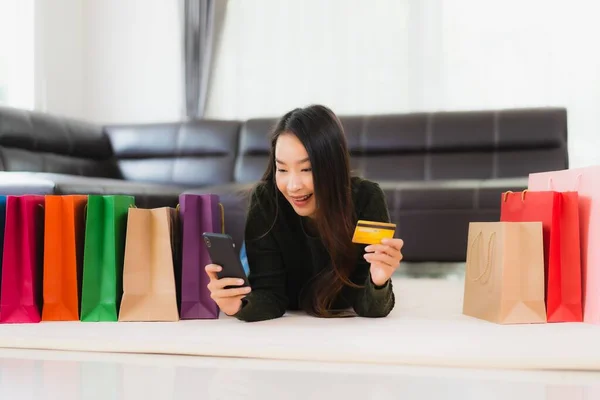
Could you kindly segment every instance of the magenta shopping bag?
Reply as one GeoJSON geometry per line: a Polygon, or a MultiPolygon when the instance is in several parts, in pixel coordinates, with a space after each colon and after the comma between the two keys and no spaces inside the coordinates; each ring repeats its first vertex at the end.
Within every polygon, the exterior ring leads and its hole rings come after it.
{"type": "Polygon", "coordinates": [[[6,202],[6,216],[0,291],[0,323],[36,323],[41,321],[44,230],[44,195],[24,195],[22,196],[8,196],[6,202]]]}

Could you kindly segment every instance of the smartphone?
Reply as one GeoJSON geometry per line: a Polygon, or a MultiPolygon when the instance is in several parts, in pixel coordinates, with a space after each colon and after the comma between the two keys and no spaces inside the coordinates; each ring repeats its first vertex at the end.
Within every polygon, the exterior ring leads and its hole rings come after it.
{"type": "Polygon", "coordinates": [[[227,278],[238,278],[244,281],[244,285],[234,286],[226,286],[225,289],[249,286],[248,280],[240,259],[235,249],[235,244],[231,236],[226,234],[204,232],[203,238],[210,257],[213,264],[221,265],[222,269],[217,275],[218,279],[227,278]]]}

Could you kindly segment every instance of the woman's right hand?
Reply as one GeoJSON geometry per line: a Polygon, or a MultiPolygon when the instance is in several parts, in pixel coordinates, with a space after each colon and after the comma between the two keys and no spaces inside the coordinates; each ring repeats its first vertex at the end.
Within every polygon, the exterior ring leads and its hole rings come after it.
{"type": "Polygon", "coordinates": [[[226,315],[231,316],[235,314],[240,310],[242,303],[242,299],[251,291],[251,287],[242,287],[225,289],[226,286],[240,286],[244,284],[243,280],[236,278],[225,278],[219,279],[216,274],[222,270],[221,266],[214,264],[206,265],[205,270],[210,280],[209,284],[207,286],[211,293],[211,298],[216,302],[219,307],[226,315]]]}

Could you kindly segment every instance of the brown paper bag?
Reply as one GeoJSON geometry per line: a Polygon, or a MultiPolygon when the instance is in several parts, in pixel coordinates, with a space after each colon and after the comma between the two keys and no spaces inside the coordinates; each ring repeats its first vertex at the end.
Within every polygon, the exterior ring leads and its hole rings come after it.
{"type": "Polygon", "coordinates": [[[164,207],[155,209],[144,209],[130,208],[128,214],[123,276],[123,295],[119,315],[119,321],[179,321],[178,301],[176,289],[176,272],[180,270],[178,253],[179,239],[179,227],[178,212],[172,208],[164,207]]]}
{"type": "Polygon", "coordinates": [[[474,222],[469,225],[467,256],[464,291],[463,314],[496,323],[505,324],[534,323],[546,323],[544,291],[544,271],[542,222],[474,222]]]}

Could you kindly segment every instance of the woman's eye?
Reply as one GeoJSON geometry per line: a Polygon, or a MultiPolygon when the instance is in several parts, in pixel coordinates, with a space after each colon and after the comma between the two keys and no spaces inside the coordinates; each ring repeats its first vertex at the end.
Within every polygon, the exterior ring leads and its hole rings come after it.
{"type": "Polygon", "coordinates": [[[301,170],[304,172],[311,172],[312,170],[312,168],[306,168],[301,170]]]}
{"type": "Polygon", "coordinates": [[[277,171],[278,172],[286,172],[286,170],[278,168],[277,171]]]}

